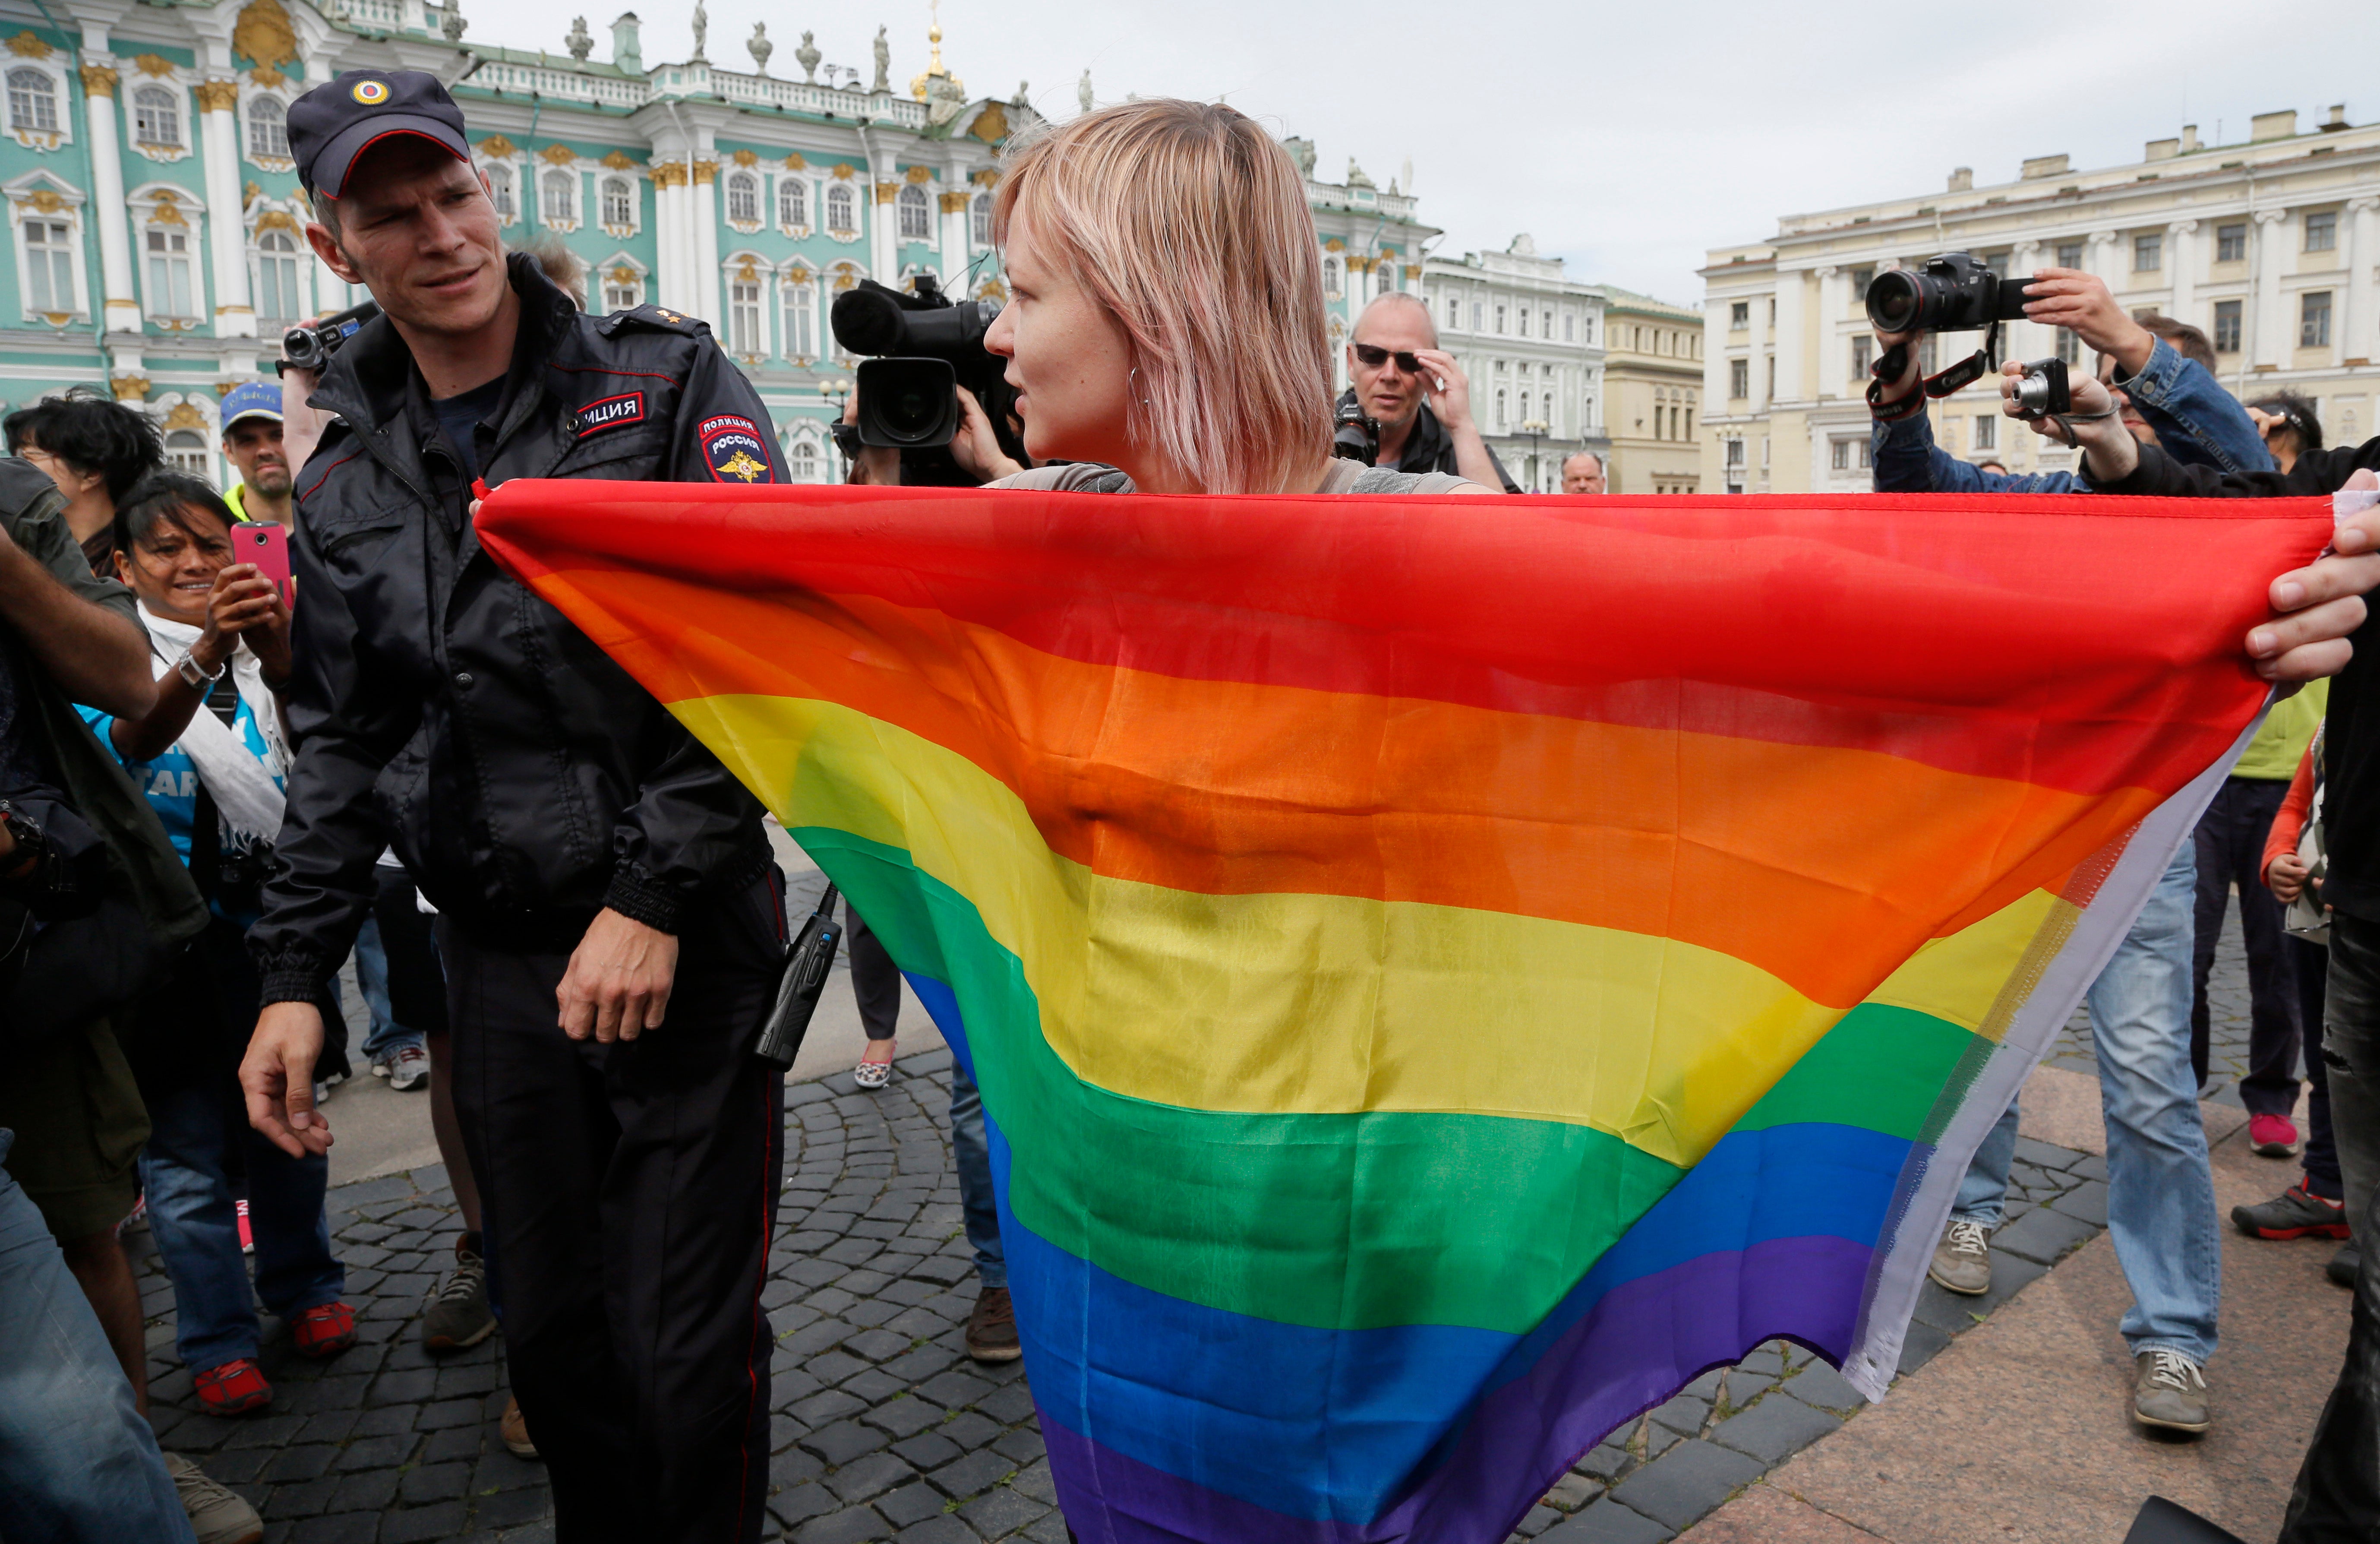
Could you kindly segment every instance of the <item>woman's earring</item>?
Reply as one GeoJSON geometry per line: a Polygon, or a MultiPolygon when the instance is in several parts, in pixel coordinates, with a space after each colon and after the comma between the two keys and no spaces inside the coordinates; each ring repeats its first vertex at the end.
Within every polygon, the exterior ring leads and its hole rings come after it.
{"type": "Polygon", "coordinates": [[[1138,405],[1146,408],[1151,406],[1149,399],[1142,394],[1138,382],[1138,374],[1137,366],[1133,366],[1128,372],[1128,391],[1138,405]]]}

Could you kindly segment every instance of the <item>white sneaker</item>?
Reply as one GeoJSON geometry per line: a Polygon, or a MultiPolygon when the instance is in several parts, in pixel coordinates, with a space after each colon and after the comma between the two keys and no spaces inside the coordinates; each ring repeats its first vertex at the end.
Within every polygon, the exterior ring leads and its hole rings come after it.
{"type": "Polygon", "coordinates": [[[393,1091],[408,1092],[426,1087],[431,1074],[431,1059],[425,1048],[410,1044],[401,1047],[383,1063],[375,1063],[374,1073],[387,1076],[393,1091]]]}
{"type": "Polygon", "coordinates": [[[165,1453],[163,1456],[199,1544],[258,1544],[263,1533],[261,1518],[251,1505],[204,1473],[194,1461],[180,1453],[165,1453]]]}

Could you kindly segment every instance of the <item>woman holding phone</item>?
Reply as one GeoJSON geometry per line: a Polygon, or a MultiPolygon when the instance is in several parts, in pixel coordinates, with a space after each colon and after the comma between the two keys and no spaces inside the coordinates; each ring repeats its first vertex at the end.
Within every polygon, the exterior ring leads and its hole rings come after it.
{"type": "Polygon", "coordinates": [[[176,1294],[178,1345],[204,1408],[224,1416],[263,1408],[273,1396],[257,1361],[261,1335],[255,1297],[286,1322],[300,1355],[328,1357],[354,1343],[357,1330],[324,1222],[325,1158],[292,1158],[248,1128],[235,1073],[261,993],[246,945],[280,822],[286,755],[278,698],[290,677],[289,612],[275,584],[253,564],[235,563],[234,517],[206,483],[182,473],[154,473],[131,489],[116,511],[114,560],[117,575],[138,595],[160,684],[155,705],[138,720],[79,710],[140,786],[211,905],[212,919],[161,988],[131,1015],[126,1045],[151,1113],[153,1132],[139,1163],[152,1230],[176,1294]],[[252,1296],[231,1174],[243,1171],[257,1268],[252,1296]]]}

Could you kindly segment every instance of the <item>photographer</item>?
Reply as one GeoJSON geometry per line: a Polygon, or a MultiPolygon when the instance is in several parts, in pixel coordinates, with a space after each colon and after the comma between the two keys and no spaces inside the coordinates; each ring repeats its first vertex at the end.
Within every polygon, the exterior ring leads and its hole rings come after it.
{"type": "Polygon", "coordinates": [[[2259,428],[2277,469],[2287,474],[2301,453],[2323,449],[2324,434],[2313,401],[2294,391],[2280,391],[2250,402],[2247,412],[2259,428]]]}
{"type": "MultiPolygon", "coordinates": [[[[2210,962],[2238,847],[2260,844],[2280,788],[2233,779],[2196,838],[2177,852],[2129,933],[2088,991],[2089,1018],[2107,1104],[2110,1234],[2135,1301],[2120,1329],[2136,1362],[2132,1418],[2143,1425],[2195,1435],[2213,1424],[2204,1368],[2216,1349],[2220,1299],[2219,1230],[2208,1150],[2197,1108],[2206,1053],[2192,995],[2210,962]]],[[[2196,330],[2162,319],[2138,322],[2116,306],[2101,280],[2070,270],[2046,269],[2025,285],[2022,310],[2030,319],[2070,329],[2099,351],[2100,371],[2127,404],[2119,432],[2159,441],[2218,465],[2263,458],[2263,444],[2243,410],[2185,350],[2212,352],[2196,330]]],[[[1877,330],[1882,350],[1905,343],[1906,367],[1875,390],[1875,485],[1878,492],[2088,492],[2089,485],[2065,471],[2021,476],[1985,473],[1935,448],[1919,389],[1917,334],[1877,330]]],[[[1928,1272],[1946,1291],[1976,1296],[1991,1286],[1990,1234],[2002,1223],[2020,1112],[2013,1100],[1972,1161],[1928,1272]]],[[[2254,948],[2260,1020],[2277,1046],[2293,1020],[2277,913],[2269,896],[2252,885],[2242,903],[2254,948]]],[[[2267,759],[2291,766],[2303,739],[2270,747],[2267,759]]],[[[2298,727],[2287,714],[2267,727],[2274,736],[2298,727]]]]}
{"type": "MultiPolygon", "coordinates": [[[[2367,628],[2365,594],[2380,578],[2380,510],[2366,506],[2338,520],[2331,556],[2273,581],[2273,599],[2294,614],[2252,632],[2250,651],[2266,679],[2300,679],[2309,668],[2337,672],[2325,720],[2324,836],[2330,867],[2322,897],[2331,909],[2329,955],[2321,1050],[2329,1081],[2332,1124],[2346,1195],[2346,1216],[2360,1240],[2380,1233],[2380,728],[2374,723],[2380,676],[2380,638],[2367,628]],[[2291,622],[2319,622],[2325,638],[2310,641],[2291,622]]],[[[2380,1526],[2380,1250],[2361,1250],[2352,1327],[2344,1368],[2300,1472],[2281,1538],[2285,1544],[2367,1537],[2380,1526]]],[[[2102,493],[2170,497],[2281,497],[2380,490],[2380,437],[2357,446],[2301,450],[2288,471],[2231,473],[2187,464],[2094,418],[2073,419],[2086,473],[2102,493]]],[[[2094,382],[2074,391],[2078,416],[2104,410],[2109,399],[2094,382]]],[[[2002,381],[2003,411],[2017,417],[2014,375],[2002,381]]]]}
{"type": "Polygon", "coordinates": [[[758,1539],[768,1473],[771,1331],[758,1300],[782,1168],[783,1081],[751,1050],[774,998],[785,948],[781,891],[754,798],[655,699],[556,610],[494,565],[475,540],[475,491],[519,476],[749,483],[784,480],[765,409],[700,322],[656,306],[590,319],[524,255],[506,260],[488,185],[473,169],[460,110],[428,73],[363,70],[313,87],[288,109],[292,158],[318,216],[306,236],[324,264],[382,308],[329,358],[313,405],[336,415],[298,481],[291,766],[275,868],[252,939],[265,999],[241,1074],[250,1123],[292,1156],[326,1151],[333,1134],[310,1095],[324,1027],[314,1002],[375,898],[374,864],[388,839],[440,913],[458,1115],[481,1199],[513,1387],[551,1474],[558,1539],[758,1539]],[[407,775],[376,787],[403,751],[407,775]]]}
{"type": "MultiPolygon", "coordinates": [[[[2024,314],[2030,321],[2070,330],[2096,352],[2098,377],[2111,390],[2125,425],[2138,438],[2168,444],[2184,460],[2231,469],[2261,469],[2269,463],[2256,424],[2211,373],[2216,360],[2211,346],[2199,330],[2162,315],[2135,320],[2118,305],[2101,279],[2078,271],[2048,267],[2025,285],[2024,314]]],[[[2022,475],[1988,471],[1941,452],[1933,442],[1929,417],[1922,408],[1903,418],[1888,415],[1918,388],[1919,367],[1916,334],[1876,331],[1879,357],[1905,341],[1907,363],[1900,378],[1881,390],[1873,438],[1874,487],[1879,492],[2073,492],[2089,491],[2088,483],[2065,470],[2022,475]]]]}
{"type": "Polygon", "coordinates": [[[1471,414],[1468,380],[1451,355],[1440,349],[1435,322],[1426,302],[1409,292],[1390,292],[1374,299],[1358,317],[1346,350],[1351,388],[1338,399],[1341,411],[1354,404],[1380,426],[1374,466],[1395,470],[1431,471],[1459,475],[1484,487],[1518,494],[1521,491],[1483,440],[1471,414]]]}

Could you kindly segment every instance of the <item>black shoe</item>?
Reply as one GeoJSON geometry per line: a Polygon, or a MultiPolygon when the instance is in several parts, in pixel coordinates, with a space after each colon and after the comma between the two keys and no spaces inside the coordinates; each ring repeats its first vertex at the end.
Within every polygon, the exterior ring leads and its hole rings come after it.
{"type": "Polygon", "coordinates": [[[2273,1200],[2253,1205],[2236,1206],[2230,1214],[2236,1225],[2248,1235],[2269,1240],[2290,1240],[2311,1236],[2344,1239],[2350,1235],[2343,1203],[2314,1196],[2301,1181],[2273,1200]]]}
{"type": "Polygon", "coordinates": [[[965,1327],[965,1347],[969,1357],[990,1363],[1014,1361],[1022,1356],[1010,1294],[1005,1288],[983,1288],[965,1327]]]}
{"type": "Polygon", "coordinates": [[[2325,1267],[2325,1273],[2333,1283],[2351,1290],[2356,1286],[2360,1270],[2360,1251],[2357,1244],[2351,1239],[2341,1246],[2325,1267]]]}

